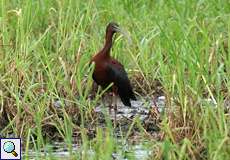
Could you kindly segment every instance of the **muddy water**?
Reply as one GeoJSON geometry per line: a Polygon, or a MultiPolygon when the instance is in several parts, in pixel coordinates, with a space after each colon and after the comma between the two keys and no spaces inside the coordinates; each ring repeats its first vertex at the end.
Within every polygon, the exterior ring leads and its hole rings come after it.
{"type": "MultiPolygon", "coordinates": [[[[117,104],[118,108],[117,115],[117,121],[121,126],[125,118],[125,124],[123,124],[128,130],[129,126],[127,123],[127,119],[132,121],[133,117],[139,116],[140,121],[145,121],[146,118],[148,118],[149,111],[151,107],[157,107],[158,112],[162,112],[164,109],[165,102],[165,98],[166,97],[162,96],[157,98],[154,102],[150,99],[143,99],[136,101],[132,101],[132,107],[127,107],[122,104],[118,99],[117,104]]],[[[112,153],[112,158],[116,160],[137,159],[147,159],[151,153],[152,149],[150,145],[148,145],[148,142],[138,142],[138,141],[130,143],[130,142],[125,143],[119,138],[120,136],[120,131],[115,131],[115,136],[117,136],[117,144],[118,144],[116,153],[112,153]]],[[[51,150],[51,156],[59,159],[60,158],[66,158],[68,159],[71,155],[72,154],[68,151],[68,147],[62,142],[54,142],[49,148],[51,147],[51,149],[44,149],[44,151],[38,155],[36,156],[41,157],[45,157],[50,154],[47,150],[51,150]]],[[[95,108],[95,112],[99,114],[100,115],[109,114],[108,109],[108,107],[104,107],[104,105],[101,105],[95,108]]],[[[73,151],[72,149],[72,153],[78,153],[82,150],[81,149],[80,143],[76,142],[76,143],[72,145],[73,151]]],[[[39,153],[31,151],[30,150],[28,159],[33,159],[34,156],[39,153]]],[[[114,112],[113,109],[109,116],[113,121],[114,119],[114,112]]],[[[88,155],[92,155],[92,156],[96,153],[92,150],[88,150],[88,155]]],[[[59,108],[58,104],[60,103],[56,101],[55,105],[58,109],[59,108]]]]}
{"type": "MultiPolygon", "coordinates": [[[[165,109],[165,97],[163,96],[159,96],[158,98],[154,100],[145,98],[146,99],[141,99],[138,101],[132,101],[132,107],[128,107],[124,106],[121,102],[117,102],[118,105],[117,118],[118,123],[121,125],[123,119],[128,119],[132,120],[134,117],[139,116],[139,119],[143,122],[145,122],[149,117],[149,112],[151,108],[155,107],[158,113],[161,114],[165,109]]],[[[124,143],[119,137],[120,132],[115,130],[115,134],[117,137],[117,144],[118,144],[116,153],[112,153],[112,158],[116,160],[140,159],[146,160],[144,159],[148,159],[148,158],[151,154],[152,149],[150,144],[147,143],[149,142],[143,142],[129,143],[131,142],[124,143]]],[[[52,157],[60,159],[65,158],[70,158],[71,154],[68,150],[68,147],[63,143],[58,142],[54,142],[51,147],[52,147],[52,153],[51,151],[52,157]]],[[[109,114],[108,109],[107,107],[104,107],[104,105],[101,105],[95,108],[95,112],[99,114],[100,115],[109,114]]],[[[82,149],[81,150],[81,145],[78,145],[81,143],[76,143],[72,145],[72,153],[80,153],[82,149]]],[[[217,105],[212,100],[208,99],[202,101],[203,104],[208,104],[211,106],[215,107],[217,105]]],[[[45,150],[41,153],[40,152],[38,156],[45,157],[51,153],[45,150]]],[[[89,149],[87,154],[92,156],[96,154],[93,150],[89,149]]],[[[30,151],[29,156],[30,159],[33,159],[34,155],[37,153],[30,151]]],[[[114,118],[114,112],[113,109],[109,116],[113,121],[114,118]]],[[[150,124],[151,127],[155,124],[150,124]]],[[[126,123],[124,126],[128,126],[126,123]]],[[[155,132],[154,130],[153,128],[153,132],[155,132]]]]}
{"type": "MultiPolygon", "coordinates": [[[[161,96],[156,99],[157,100],[147,99],[141,99],[136,101],[132,101],[132,107],[128,107],[123,105],[121,101],[117,100],[117,119],[118,121],[123,118],[132,119],[133,117],[138,115],[140,119],[141,120],[145,120],[143,119],[147,118],[149,111],[151,107],[157,107],[157,109],[159,112],[163,112],[165,105],[165,97],[163,96],[161,96]]],[[[95,111],[98,113],[104,112],[109,109],[102,106],[104,105],[101,105],[97,107],[96,106],[95,111]]],[[[110,118],[112,119],[116,118],[114,116],[114,110],[111,110],[110,118]]],[[[108,103],[105,104],[108,105],[108,103]]]]}
{"type": "MultiPolygon", "coordinates": [[[[117,152],[111,155],[112,159],[117,160],[139,159],[143,159],[144,160],[148,158],[150,156],[152,148],[146,146],[149,146],[145,144],[145,143],[133,145],[118,143],[119,145],[117,149],[117,152]]],[[[23,158],[34,159],[41,159],[45,157],[51,157],[57,159],[61,159],[63,158],[70,159],[71,155],[69,151],[68,153],[67,146],[63,143],[59,143],[57,142],[53,144],[53,150],[51,153],[47,151],[42,151],[44,152],[39,153],[39,155],[35,152],[31,151],[29,152],[29,156],[23,158]]],[[[80,146],[76,144],[73,144],[72,149],[73,147],[72,153],[79,153],[80,155],[81,150],[80,146]]],[[[93,150],[89,149],[87,155],[90,157],[94,157],[95,153],[93,150]]]]}

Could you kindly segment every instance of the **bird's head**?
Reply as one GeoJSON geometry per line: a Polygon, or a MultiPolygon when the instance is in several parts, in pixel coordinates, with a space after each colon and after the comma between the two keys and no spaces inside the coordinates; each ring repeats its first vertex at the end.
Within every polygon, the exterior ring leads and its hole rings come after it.
{"type": "Polygon", "coordinates": [[[114,34],[114,33],[119,32],[121,31],[118,24],[114,22],[110,22],[107,26],[106,31],[107,33],[110,32],[114,34]]]}
{"type": "Polygon", "coordinates": [[[128,32],[121,28],[118,24],[114,22],[110,22],[107,26],[106,31],[106,35],[111,36],[110,33],[112,33],[112,37],[114,33],[118,32],[123,35],[128,39],[129,44],[131,44],[132,40],[131,42],[131,38],[128,32]]]}

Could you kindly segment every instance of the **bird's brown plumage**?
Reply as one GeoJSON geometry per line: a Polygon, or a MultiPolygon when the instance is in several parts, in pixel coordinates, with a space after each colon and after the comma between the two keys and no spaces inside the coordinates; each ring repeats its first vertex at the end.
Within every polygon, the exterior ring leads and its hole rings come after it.
{"type": "Polygon", "coordinates": [[[105,88],[112,83],[113,83],[113,88],[116,88],[117,93],[119,96],[124,105],[129,106],[131,106],[130,100],[136,100],[136,98],[134,94],[129,80],[126,72],[123,65],[115,59],[110,56],[110,52],[112,45],[113,37],[114,33],[118,32],[119,26],[115,23],[109,23],[106,29],[105,44],[103,48],[92,58],[91,62],[95,62],[95,68],[93,74],[93,78],[96,83],[104,88],[105,88]]]}

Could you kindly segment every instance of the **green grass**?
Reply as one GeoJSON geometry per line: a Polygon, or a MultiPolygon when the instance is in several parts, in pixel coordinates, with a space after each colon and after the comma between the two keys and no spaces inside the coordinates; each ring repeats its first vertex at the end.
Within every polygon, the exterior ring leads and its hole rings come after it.
{"type": "MultiPolygon", "coordinates": [[[[91,71],[88,63],[90,59],[103,45],[106,25],[111,21],[117,22],[130,33],[132,40],[131,46],[122,36],[117,36],[112,52],[113,56],[123,63],[139,95],[152,96],[156,88],[153,84],[157,80],[161,82],[164,94],[167,98],[167,112],[162,117],[161,127],[162,140],[158,141],[147,136],[138,120],[134,122],[140,129],[143,139],[148,141],[153,152],[150,159],[227,159],[230,155],[230,122],[229,111],[225,111],[224,104],[230,97],[230,4],[229,0],[189,0],[185,1],[167,0],[116,0],[112,1],[102,0],[62,0],[58,1],[52,0],[0,0],[0,100],[1,106],[0,113],[3,117],[3,107],[7,112],[9,123],[1,127],[0,134],[6,137],[13,133],[17,137],[22,137],[25,151],[25,160],[29,149],[33,150],[38,153],[37,159],[42,148],[46,147],[52,140],[46,135],[45,127],[56,129],[58,136],[62,137],[67,145],[73,159],[111,159],[111,153],[119,150],[117,140],[113,132],[113,127],[108,117],[105,130],[96,125],[96,138],[90,139],[87,135],[86,124],[90,124],[94,119],[93,109],[100,100],[100,92],[93,101],[88,98],[92,86],[91,71]],[[77,131],[81,137],[81,148],[75,152],[72,147],[73,135],[77,131]],[[54,109],[52,104],[58,99],[63,104],[59,112],[54,109]],[[217,103],[215,108],[201,101],[208,98],[217,103]],[[88,154],[88,150],[94,150],[95,154],[88,154]],[[70,107],[64,107],[67,101],[70,107]],[[138,84],[139,79],[143,80],[138,84]],[[169,99],[174,99],[174,103],[169,99]]],[[[128,140],[129,134],[124,135],[123,141],[128,140]]],[[[55,159],[52,155],[43,159],[55,159]]]]}

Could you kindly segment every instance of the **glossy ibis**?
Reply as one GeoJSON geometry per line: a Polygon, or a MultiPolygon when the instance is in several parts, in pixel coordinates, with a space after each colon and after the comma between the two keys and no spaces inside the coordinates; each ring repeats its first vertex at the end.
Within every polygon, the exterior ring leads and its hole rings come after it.
{"type": "MultiPolygon", "coordinates": [[[[122,34],[122,30],[119,28],[118,24],[112,22],[107,25],[106,29],[105,42],[104,47],[92,58],[91,62],[95,62],[95,66],[93,74],[93,78],[95,82],[103,88],[104,88],[108,87],[112,82],[112,87],[111,87],[113,94],[113,95],[112,99],[115,100],[114,104],[115,122],[116,125],[116,114],[117,110],[116,95],[118,94],[120,98],[124,105],[129,106],[131,107],[131,103],[130,100],[136,100],[136,99],[126,72],[123,65],[115,59],[110,56],[110,51],[112,47],[113,41],[113,35],[117,32],[121,32],[122,34]]],[[[111,112],[112,105],[110,103],[109,110],[111,112]]]]}

